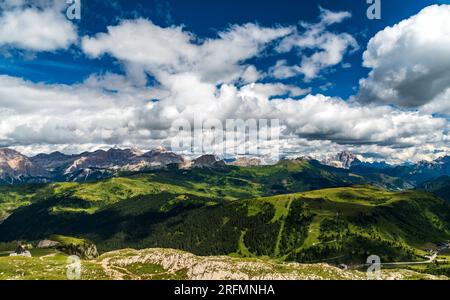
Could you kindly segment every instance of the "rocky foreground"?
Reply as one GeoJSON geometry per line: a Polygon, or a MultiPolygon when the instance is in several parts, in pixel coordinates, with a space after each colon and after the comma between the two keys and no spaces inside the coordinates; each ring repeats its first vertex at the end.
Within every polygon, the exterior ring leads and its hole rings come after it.
{"type": "MultiPolygon", "coordinates": [[[[367,279],[366,273],[353,270],[345,270],[323,263],[314,264],[280,263],[268,260],[235,258],[227,256],[220,256],[200,257],[183,251],[168,249],[154,249],[136,250],[126,249],[108,253],[99,258],[103,268],[109,277],[115,279],[178,279],[201,280],[332,280],[362,280],[367,279]],[[160,266],[161,269],[153,274],[138,271],[140,266],[151,266],[160,266]]],[[[437,276],[422,274],[408,270],[384,270],[381,275],[384,280],[432,279],[449,279],[444,276],[437,276]]]]}
{"type": "Polygon", "coordinates": [[[135,250],[127,249],[108,253],[99,258],[104,269],[109,276],[114,279],[150,279],[155,276],[159,278],[180,278],[194,280],[289,280],[302,279],[309,280],[332,279],[363,279],[365,274],[358,272],[348,272],[326,264],[312,264],[278,263],[257,259],[246,259],[223,256],[200,257],[183,251],[168,249],[157,249],[135,250]],[[149,265],[161,267],[164,271],[148,274],[130,271],[138,265],[142,266],[149,265]]]}
{"type": "MultiPolygon", "coordinates": [[[[142,250],[125,249],[106,253],[95,259],[82,261],[78,280],[180,280],[184,279],[191,280],[363,280],[367,279],[366,273],[354,270],[342,270],[336,267],[323,263],[315,264],[281,263],[270,260],[251,258],[237,258],[225,256],[200,257],[183,251],[168,249],[148,249],[142,250]]],[[[0,280],[22,280],[39,279],[44,280],[67,280],[69,273],[73,275],[76,268],[73,261],[64,253],[57,251],[45,251],[41,250],[34,251],[32,257],[22,257],[0,256],[0,280]]],[[[381,280],[424,280],[449,279],[444,276],[435,276],[402,269],[382,270],[381,280]]]]}
{"type": "MultiPolygon", "coordinates": [[[[150,249],[140,250],[125,249],[106,253],[95,259],[81,261],[79,279],[84,280],[176,280],[180,279],[195,280],[332,280],[363,280],[367,279],[366,273],[354,270],[344,270],[324,263],[314,264],[280,263],[270,260],[251,258],[237,258],[225,256],[200,257],[183,251],[168,249],[150,249]]],[[[17,280],[43,279],[50,280],[63,280],[68,279],[68,273],[72,274],[76,268],[73,261],[66,254],[56,251],[45,251],[41,250],[33,252],[33,257],[22,257],[0,256],[0,279],[17,280]]],[[[435,276],[402,269],[382,270],[382,280],[413,280],[424,279],[428,280],[449,279],[444,276],[435,276]]]]}

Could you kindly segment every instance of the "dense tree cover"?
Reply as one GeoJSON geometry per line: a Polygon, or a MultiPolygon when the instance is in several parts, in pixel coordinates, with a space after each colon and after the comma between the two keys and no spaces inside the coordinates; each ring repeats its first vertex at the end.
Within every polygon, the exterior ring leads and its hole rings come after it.
{"type": "MultiPolygon", "coordinates": [[[[271,197],[259,197],[272,194],[276,190],[284,192],[308,190],[312,187],[323,187],[349,184],[346,180],[347,173],[334,174],[332,169],[319,169],[307,162],[300,160],[292,162],[282,162],[278,165],[261,167],[188,170],[184,171],[171,169],[160,172],[83,184],[71,183],[55,184],[35,189],[32,197],[27,198],[29,203],[14,208],[11,215],[0,225],[0,241],[7,242],[19,240],[34,241],[47,238],[54,234],[85,238],[95,243],[100,252],[124,248],[144,248],[157,247],[181,249],[200,255],[226,255],[267,256],[301,262],[330,261],[361,261],[371,254],[377,254],[385,261],[418,259],[416,248],[421,245],[450,240],[450,207],[442,200],[423,192],[409,192],[394,193],[370,186],[357,186],[317,190],[293,194],[284,194],[271,197]]],[[[14,203],[19,195],[17,191],[8,195],[8,203],[14,203]]]]}
{"type": "Polygon", "coordinates": [[[289,213],[285,220],[284,230],[281,235],[281,240],[280,244],[279,249],[281,255],[289,254],[290,252],[294,251],[302,246],[306,239],[308,235],[309,227],[314,215],[305,208],[304,202],[300,199],[296,199],[291,204],[289,213]]]}

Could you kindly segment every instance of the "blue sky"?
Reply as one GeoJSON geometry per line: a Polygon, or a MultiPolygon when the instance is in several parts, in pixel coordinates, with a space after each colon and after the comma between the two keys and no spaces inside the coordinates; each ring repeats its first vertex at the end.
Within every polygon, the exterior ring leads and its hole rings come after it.
{"type": "Polygon", "coordinates": [[[369,20],[366,14],[369,4],[364,0],[273,1],[141,0],[115,1],[81,0],[81,20],[68,20],[65,16],[65,0],[2,0],[0,6],[0,79],[0,112],[11,117],[0,123],[0,144],[30,153],[55,150],[73,152],[117,145],[149,148],[168,143],[168,125],[176,117],[186,117],[190,114],[203,116],[202,107],[208,107],[208,115],[221,119],[242,117],[279,118],[283,124],[283,148],[286,153],[322,155],[348,149],[367,157],[373,156],[400,161],[430,159],[449,153],[449,120],[450,75],[446,63],[448,28],[446,21],[449,1],[422,1],[381,0],[381,20],[369,20]]]}
{"type": "MultiPolygon", "coordinates": [[[[105,31],[107,26],[116,25],[123,19],[147,18],[159,26],[183,25],[185,29],[204,38],[215,37],[218,31],[226,29],[230,24],[258,23],[263,26],[290,25],[300,21],[317,22],[319,13],[319,6],[336,11],[346,10],[352,13],[352,19],[332,27],[335,30],[348,32],[354,35],[361,47],[358,51],[345,57],[345,62],[351,64],[351,68],[334,67],[320,78],[308,84],[316,92],[321,92],[324,85],[328,82],[334,84],[326,89],[328,95],[346,98],[355,93],[359,79],[367,75],[368,69],[362,67],[362,54],[369,39],[378,31],[418,12],[426,6],[437,3],[441,4],[450,3],[450,1],[433,1],[429,0],[411,1],[394,0],[382,1],[382,20],[367,20],[366,12],[369,6],[364,0],[293,1],[287,0],[270,1],[247,0],[212,1],[204,0],[181,1],[177,0],[119,1],[107,1],[91,0],[82,2],[82,19],[76,22],[80,35],[87,35],[105,31]]],[[[92,60],[87,57],[75,45],[68,51],[59,51],[55,53],[37,53],[35,58],[31,59],[20,54],[9,57],[0,57],[0,73],[22,77],[35,82],[60,83],[72,84],[81,82],[94,72],[123,72],[114,59],[106,57],[99,60],[92,60]]],[[[278,57],[272,57],[256,59],[255,64],[263,68],[269,68],[278,57]]],[[[304,85],[301,76],[286,81],[295,84],[304,85]]],[[[284,56],[290,61],[294,61],[298,58],[293,52],[284,56]]]]}

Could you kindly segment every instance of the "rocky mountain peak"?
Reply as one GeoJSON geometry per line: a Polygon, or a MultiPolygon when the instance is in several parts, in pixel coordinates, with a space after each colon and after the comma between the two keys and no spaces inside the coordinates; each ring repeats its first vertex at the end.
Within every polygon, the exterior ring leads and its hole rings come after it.
{"type": "Polygon", "coordinates": [[[14,158],[18,156],[24,156],[21,154],[17,151],[12,149],[6,148],[1,148],[0,151],[0,159],[9,159],[14,158]]]}
{"type": "Polygon", "coordinates": [[[341,162],[343,167],[347,169],[350,168],[350,167],[352,164],[361,162],[356,155],[350,152],[346,151],[342,152],[337,155],[337,160],[341,162]]]}
{"type": "Polygon", "coordinates": [[[230,165],[243,167],[250,166],[258,166],[262,164],[262,161],[258,158],[251,158],[241,157],[236,160],[228,164],[230,165]]]}
{"type": "Polygon", "coordinates": [[[326,165],[338,168],[341,168],[348,169],[353,165],[361,163],[361,161],[358,157],[358,156],[351,152],[347,151],[343,151],[334,156],[324,159],[320,162],[326,165]]]}
{"type": "Polygon", "coordinates": [[[225,164],[223,160],[218,160],[215,155],[211,155],[210,154],[206,155],[203,155],[194,160],[193,161],[192,167],[197,168],[208,168],[220,166],[224,166],[225,164]]]}
{"type": "Polygon", "coordinates": [[[25,177],[43,177],[47,175],[47,173],[44,169],[37,165],[32,162],[29,158],[15,150],[7,148],[2,148],[0,151],[0,178],[4,180],[13,180],[25,177]]]}

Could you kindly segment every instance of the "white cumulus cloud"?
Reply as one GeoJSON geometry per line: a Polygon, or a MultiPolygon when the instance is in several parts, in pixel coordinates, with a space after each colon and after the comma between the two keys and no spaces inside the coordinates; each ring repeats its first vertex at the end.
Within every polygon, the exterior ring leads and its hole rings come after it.
{"type": "Polygon", "coordinates": [[[100,33],[92,37],[83,37],[82,42],[82,49],[89,55],[94,58],[104,54],[109,54],[125,63],[140,67],[144,70],[151,73],[158,79],[167,75],[185,72],[192,72],[196,74],[203,80],[216,83],[229,82],[241,78],[245,80],[257,78],[257,70],[253,67],[241,64],[246,60],[256,56],[269,43],[290,33],[293,28],[263,28],[255,24],[234,25],[227,30],[218,33],[218,38],[201,40],[193,34],[184,30],[182,26],[161,27],[154,24],[150,20],[138,19],[136,20],[127,20],[116,26],[110,26],[107,33],[100,33]]]}
{"type": "Polygon", "coordinates": [[[347,33],[335,33],[327,31],[327,27],[336,23],[340,23],[352,15],[348,12],[334,12],[321,8],[321,14],[319,23],[314,24],[302,23],[303,31],[292,34],[283,39],[277,49],[281,53],[289,52],[294,49],[300,53],[301,59],[300,64],[291,66],[287,65],[285,61],[278,61],[276,65],[272,68],[271,73],[275,78],[282,79],[293,77],[303,73],[306,81],[316,78],[322,70],[341,63],[346,53],[357,50],[359,47],[357,42],[354,37],[347,33]],[[303,54],[304,50],[312,50],[313,54],[309,55],[303,54]]]}
{"type": "MultiPolygon", "coordinates": [[[[350,17],[349,12],[332,12],[321,8],[320,22],[316,24],[301,24],[304,30],[301,34],[294,26],[263,27],[257,24],[232,25],[221,31],[213,38],[202,38],[180,26],[159,27],[147,19],[125,20],[103,32],[82,38],[81,48],[92,60],[108,54],[126,69],[126,75],[110,73],[93,74],[81,83],[69,85],[36,83],[10,76],[0,76],[0,146],[12,146],[27,153],[56,150],[74,152],[116,145],[127,147],[135,146],[146,149],[169,144],[173,138],[172,123],[178,119],[197,120],[216,119],[223,123],[228,119],[279,119],[282,130],[280,145],[282,154],[304,155],[327,154],[347,150],[397,162],[408,160],[430,159],[441,153],[449,153],[449,121],[432,113],[449,111],[448,62],[441,59],[448,57],[447,40],[441,40],[449,29],[434,30],[427,25],[416,26],[418,16],[425,15],[441,25],[446,24],[448,6],[432,6],[418,15],[380,33],[372,39],[364,56],[365,65],[373,70],[361,84],[361,92],[354,102],[319,94],[313,95],[309,87],[287,84],[264,76],[266,70],[258,70],[250,61],[265,55],[281,55],[288,51],[299,51],[300,63],[293,66],[280,58],[276,66],[269,72],[276,78],[286,78],[303,74],[307,81],[321,75],[322,70],[342,63],[345,54],[359,47],[353,37],[346,33],[332,33],[328,27],[350,17]],[[424,102],[410,101],[417,84],[423,88],[424,102]],[[387,105],[393,102],[405,107],[420,106],[419,111],[387,105]],[[147,75],[153,76],[158,83],[149,85],[147,75]],[[433,55],[423,54],[424,49],[433,55]],[[306,48],[308,55],[302,53],[306,48]]],[[[24,41],[14,46],[35,51],[67,46],[72,40],[53,44],[42,37],[40,41],[24,41]]],[[[17,7],[13,6],[8,11],[16,11],[17,7]]]]}
{"type": "Polygon", "coordinates": [[[368,77],[360,81],[360,92],[358,96],[359,101],[386,104],[392,104],[408,108],[416,108],[424,106],[425,111],[432,113],[450,113],[450,107],[450,5],[433,5],[422,10],[416,15],[411,17],[381,31],[371,39],[364,54],[364,66],[372,69],[368,77]]]}
{"type": "Polygon", "coordinates": [[[23,6],[21,0],[16,3],[9,1],[0,10],[0,45],[33,51],[53,51],[59,49],[65,49],[77,41],[77,33],[75,25],[65,17],[64,13],[56,6],[46,6],[42,8],[23,6]]]}

